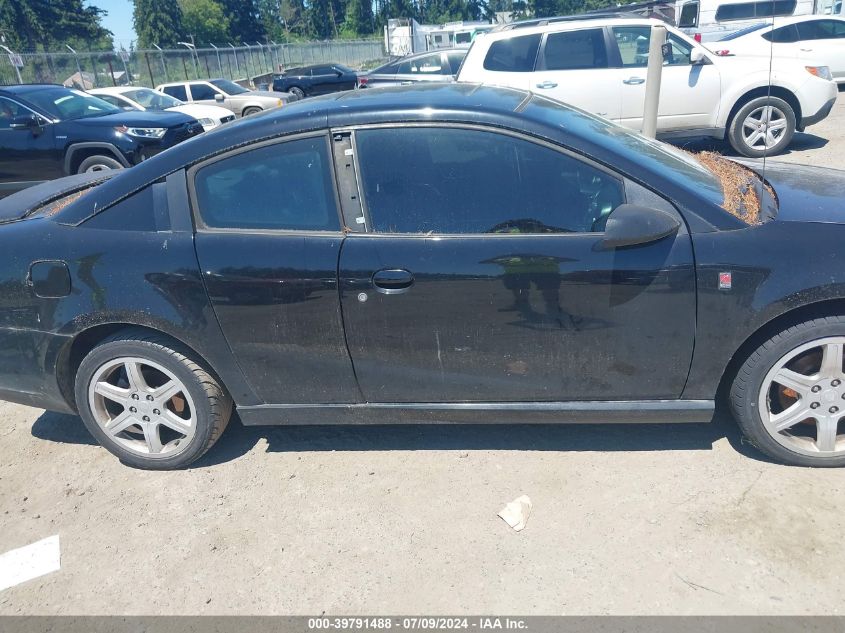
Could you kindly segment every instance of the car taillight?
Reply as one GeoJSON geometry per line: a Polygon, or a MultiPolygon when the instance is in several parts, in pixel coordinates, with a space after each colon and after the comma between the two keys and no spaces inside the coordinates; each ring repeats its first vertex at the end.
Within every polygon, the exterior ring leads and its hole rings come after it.
{"type": "Polygon", "coordinates": [[[358,77],[358,85],[361,86],[366,86],[368,83],[368,78],[366,77],[358,77]]]}
{"type": "Polygon", "coordinates": [[[699,43],[703,42],[702,41],[702,37],[701,33],[695,33],[694,36],[694,40],[699,43]]]}

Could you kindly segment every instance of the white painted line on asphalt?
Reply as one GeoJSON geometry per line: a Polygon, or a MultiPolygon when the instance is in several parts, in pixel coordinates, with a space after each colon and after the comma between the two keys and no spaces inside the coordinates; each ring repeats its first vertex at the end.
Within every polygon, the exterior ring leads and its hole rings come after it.
{"type": "Polygon", "coordinates": [[[0,591],[60,569],[60,548],[59,535],[55,535],[32,544],[6,552],[0,556],[0,591]]]}

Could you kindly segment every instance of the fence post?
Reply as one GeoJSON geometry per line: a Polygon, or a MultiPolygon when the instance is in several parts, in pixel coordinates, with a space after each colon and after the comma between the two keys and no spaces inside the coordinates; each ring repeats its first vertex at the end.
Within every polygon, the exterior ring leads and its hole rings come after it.
{"type": "Polygon", "coordinates": [[[149,58],[149,54],[145,50],[144,57],[149,74],[150,78],[150,87],[154,88],[156,83],[154,77],[149,58]]]}

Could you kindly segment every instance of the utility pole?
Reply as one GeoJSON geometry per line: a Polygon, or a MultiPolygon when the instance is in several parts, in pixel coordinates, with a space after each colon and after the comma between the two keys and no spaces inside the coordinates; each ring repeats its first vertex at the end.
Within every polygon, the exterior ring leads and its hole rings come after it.
{"type": "Polygon", "coordinates": [[[653,25],[651,29],[648,58],[644,104],[644,112],[642,130],[643,135],[650,138],[655,138],[656,134],[658,110],[663,66],[665,51],[663,46],[671,46],[666,44],[667,30],[663,25],[653,25]]]}

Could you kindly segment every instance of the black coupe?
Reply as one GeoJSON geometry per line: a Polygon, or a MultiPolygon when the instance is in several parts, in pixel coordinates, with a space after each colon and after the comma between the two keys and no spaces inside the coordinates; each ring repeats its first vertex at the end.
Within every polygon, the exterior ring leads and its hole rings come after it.
{"type": "Polygon", "coordinates": [[[243,120],[187,141],[126,171],[76,176],[31,188],[0,202],[0,398],[79,415],[96,438],[128,465],[159,469],[187,466],[219,438],[235,408],[243,424],[478,422],[709,422],[722,388],[744,433],[765,453],[786,463],[815,466],[845,465],[845,249],[845,173],[769,163],[764,183],[756,170],[727,161],[714,171],[692,156],[565,105],[521,91],[462,84],[430,84],[402,90],[355,91],[298,103],[243,120]]]}
{"type": "Polygon", "coordinates": [[[334,63],[301,67],[288,69],[273,78],[272,89],[277,92],[287,92],[300,99],[335,92],[351,90],[356,87],[357,77],[356,71],[341,64],[334,63]]]}

